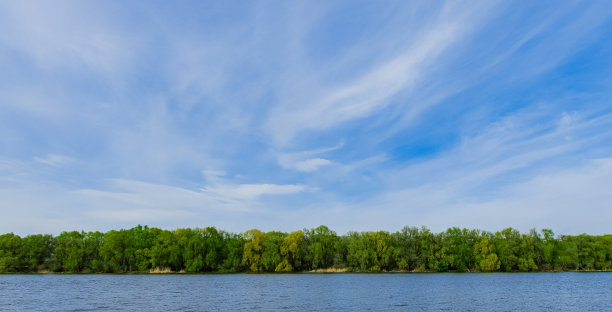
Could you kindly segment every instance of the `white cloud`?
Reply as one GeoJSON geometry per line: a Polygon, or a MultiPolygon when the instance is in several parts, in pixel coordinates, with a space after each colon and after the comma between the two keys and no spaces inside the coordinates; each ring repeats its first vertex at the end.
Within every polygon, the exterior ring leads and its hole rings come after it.
{"type": "Polygon", "coordinates": [[[281,155],[279,158],[279,163],[283,168],[292,169],[303,172],[310,172],[315,171],[324,166],[328,166],[332,164],[332,162],[326,159],[320,158],[314,158],[302,160],[297,160],[293,159],[289,156],[285,155],[281,155]]]}
{"type": "Polygon", "coordinates": [[[223,198],[229,198],[239,200],[241,201],[254,199],[263,195],[283,195],[301,192],[307,189],[305,186],[297,184],[293,185],[261,184],[228,184],[224,185],[218,185],[201,189],[206,193],[209,193],[220,196],[223,198]]]}
{"type": "Polygon", "coordinates": [[[206,169],[207,170],[202,170],[202,174],[206,180],[208,184],[215,184],[222,180],[226,173],[225,171],[206,169]]]}
{"type": "Polygon", "coordinates": [[[545,110],[535,109],[509,116],[471,137],[465,137],[460,145],[435,158],[391,172],[387,171],[381,174],[381,178],[388,186],[386,192],[378,194],[366,202],[355,206],[351,213],[358,215],[368,215],[374,206],[381,217],[377,219],[389,228],[401,227],[402,223],[412,225],[427,225],[439,231],[451,226],[459,226],[495,230],[510,226],[526,230],[532,227],[553,229],[562,233],[574,233],[587,230],[591,233],[605,233],[612,217],[609,207],[612,197],[607,187],[612,183],[612,158],[594,159],[597,154],[589,152],[583,147],[609,141],[612,137],[612,133],[608,128],[612,121],[612,115],[593,116],[573,114],[560,113],[558,118],[541,119],[549,113],[545,110]]]}
{"type": "Polygon", "coordinates": [[[200,190],[190,190],[174,186],[122,179],[110,179],[107,188],[70,190],[56,185],[47,185],[30,180],[26,177],[20,177],[18,185],[12,183],[0,188],[0,213],[5,216],[0,221],[0,228],[22,234],[37,232],[57,233],[69,229],[105,230],[130,227],[136,224],[146,224],[168,228],[209,225],[239,231],[251,226],[249,220],[255,215],[267,215],[266,208],[260,200],[260,196],[286,195],[305,191],[307,187],[300,185],[253,184],[220,184],[200,190]]]}
{"type": "Polygon", "coordinates": [[[463,37],[469,34],[473,27],[482,19],[481,15],[484,9],[476,10],[467,6],[447,3],[445,7],[435,21],[419,30],[420,34],[407,49],[392,59],[384,61],[377,67],[346,84],[330,89],[320,97],[313,100],[309,100],[307,105],[281,107],[273,113],[268,123],[271,134],[278,143],[285,144],[301,131],[313,129],[324,130],[352,119],[368,116],[389,104],[390,98],[401,90],[411,90],[417,87],[418,83],[428,74],[428,68],[444,52],[463,37]]]}
{"type": "MultiPolygon", "coordinates": [[[[456,0],[437,4],[410,4],[374,14],[361,25],[346,25],[345,31],[355,31],[352,41],[321,42],[343,34],[329,31],[338,8],[322,6],[311,8],[257,4],[240,11],[242,23],[203,24],[187,29],[178,21],[186,12],[178,5],[170,11],[136,10],[142,16],[116,15],[116,7],[76,1],[49,4],[26,2],[0,2],[0,50],[2,66],[11,69],[0,91],[0,134],[5,156],[0,155],[0,229],[20,231],[57,231],[79,226],[88,229],[118,228],[144,222],[167,227],[207,224],[238,229],[262,225],[289,230],[322,223],[345,230],[396,228],[409,224],[449,227],[454,222],[483,227],[530,224],[546,218],[557,221],[555,229],[571,231],[576,228],[604,227],[575,212],[589,202],[588,212],[610,221],[603,204],[609,199],[600,185],[609,185],[608,160],[589,160],[609,156],[612,116],[588,110],[588,103],[552,103],[490,123],[491,119],[514,110],[530,98],[555,99],[550,87],[519,98],[511,88],[552,83],[535,76],[558,65],[586,47],[584,57],[602,47],[590,44],[600,39],[610,14],[602,5],[568,4],[555,11],[505,7],[519,14],[497,14],[498,5],[491,1],[467,5],[456,0]],[[397,146],[428,134],[415,127],[432,122],[446,138],[463,135],[458,145],[423,158],[407,161],[394,159],[397,146]],[[463,119],[475,109],[483,109],[466,133],[446,125],[446,119],[463,119]],[[441,110],[421,114],[454,94],[460,95],[441,110]],[[313,149],[346,137],[349,144],[313,149]],[[553,217],[552,204],[573,220],[553,217]],[[73,164],[92,164],[78,170],[55,170],[73,164]],[[204,163],[208,168],[231,168],[228,172],[205,170],[198,174],[204,163]],[[518,103],[496,103],[505,94],[518,103]],[[508,27],[524,17],[528,20],[520,27],[508,27]],[[62,184],[85,185],[80,191],[62,184]],[[73,151],[70,158],[55,151],[73,151]]],[[[596,96],[597,83],[583,90],[580,83],[566,92],[583,92],[596,96]]],[[[601,57],[594,54],[586,65],[603,64],[601,57]]],[[[592,104],[608,111],[608,103],[592,104]]]]}
{"type": "Polygon", "coordinates": [[[290,169],[302,172],[310,172],[317,171],[321,167],[333,165],[334,162],[324,158],[316,156],[341,149],[345,145],[344,141],[342,141],[338,144],[331,147],[315,149],[292,153],[279,153],[277,157],[280,166],[286,169],[290,169]]]}
{"type": "Polygon", "coordinates": [[[67,156],[56,154],[48,154],[45,158],[39,157],[34,157],[35,161],[40,163],[56,167],[58,167],[76,161],[72,158],[67,156]]]}
{"type": "Polygon", "coordinates": [[[592,160],[580,167],[576,167],[538,175],[526,181],[510,185],[493,199],[481,201],[471,201],[452,204],[436,209],[436,214],[429,214],[423,219],[426,224],[460,224],[467,227],[478,227],[490,230],[495,230],[510,226],[515,226],[525,231],[532,227],[543,228],[551,228],[559,233],[570,234],[577,234],[586,230],[591,234],[611,234],[609,226],[612,222],[612,217],[609,204],[612,200],[612,195],[608,186],[612,184],[612,158],[592,160]]]}
{"type": "Polygon", "coordinates": [[[252,200],[263,195],[283,195],[301,192],[307,189],[306,186],[297,184],[284,185],[274,184],[243,184],[233,183],[224,178],[226,172],[217,170],[203,170],[202,173],[207,178],[208,185],[201,190],[205,193],[209,194],[217,198],[225,200],[231,199],[237,201],[252,200]]]}
{"type": "Polygon", "coordinates": [[[103,74],[111,74],[125,69],[128,62],[131,58],[134,47],[131,41],[113,30],[112,23],[104,19],[107,15],[99,13],[104,10],[100,7],[88,5],[78,2],[55,3],[13,2],[2,5],[6,18],[11,22],[4,25],[8,28],[0,35],[0,40],[9,46],[20,51],[35,60],[40,67],[51,68],[58,66],[70,68],[84,64],[90,68],[103,74]]]}

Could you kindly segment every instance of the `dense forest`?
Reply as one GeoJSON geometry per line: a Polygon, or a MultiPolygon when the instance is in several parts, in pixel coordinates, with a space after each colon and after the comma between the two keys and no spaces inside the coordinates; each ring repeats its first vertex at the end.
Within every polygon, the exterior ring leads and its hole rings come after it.
{"type": "Polygon", "coordinates": [[[340,236],[325,226],[288,233],[274,231],[264,232],[254,229],[241,234],[233,234],[211,227],[204,228],[167,230],[138,225],[134,228],[102,232],[63,232],[57,236],[36,234],[23,237],[9,233],[0,236],[0,272],[126,273],[133,272],[285,272],[318,270],[364,272],[492,272],[588,270],[612,270],[612,235],[595,236],[584,234],[573,236],[563,235],[555,237],[553,231],[547,229],[525,233],[509,228],[494,233],[454,227],[440,233],[433,233],[428,228],[406,227],[394,234],[385,231],[369,232],[351,232],[340,236]]]}

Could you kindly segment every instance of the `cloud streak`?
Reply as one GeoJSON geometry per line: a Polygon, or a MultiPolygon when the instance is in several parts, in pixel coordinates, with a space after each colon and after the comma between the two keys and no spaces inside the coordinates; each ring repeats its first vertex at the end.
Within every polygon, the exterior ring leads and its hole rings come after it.
{"type": "Polygon", "coordinates": [[[612,131],[610,103],[612,68],[608,56],[612,50],[610,4],[603,2],[580,3],[426,2],[332,2],[314,6],[304,3],[193,3],[183,5],[67,2],[55,4],[3,2],[0,8],[0,66],[0,148],[0,229],[22,233],[82,228],[103,230],[143,223],[166,228],[213,225],[239,232],[251,228],[291,230],[325,223],[339,231],[377,229],[394,230],[406,224],[431,226],[439,231],[447,226],[470,226],[494,230],[501,226],[550,227],[569,233],[605,231],[611,215],[604,203],[611,200],[600,185],[609,185],[612,131]]]}
{"type": "Polygon", "coordinates": [[[427,70],[442,54],[468,34],[482,18],[479,13],[487,9],[476,10],[453,3],[447,3],[433,22],[418,30],[420,34],[406,49],[393,58],[385,61],[345,85],[341,85],[329,90],[325,94],[308,105],[303,105],[299,107],[289,106],[276,112],[269,121],[270,132],[278,142],[285,143],[289,141],[302,131],[311,130],[324,130],[356,118],[362,118],[378,111],[388,105],[391,97],[400,91],[406,92],[415,89],[427,74],[427,70]]]}

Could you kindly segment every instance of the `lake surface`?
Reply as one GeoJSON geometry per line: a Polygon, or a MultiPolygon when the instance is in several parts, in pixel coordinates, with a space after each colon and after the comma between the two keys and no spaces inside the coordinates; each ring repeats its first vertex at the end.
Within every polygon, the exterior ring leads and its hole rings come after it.
{"type": "Polygon", "coordinates": [[[280,310],[297,311],[540,311],[612,311],[612,273],[498,273],[494,274],[288,274],[182,275],[0,275],[0,311],[216,311],[257,310],[276,311],[280,310]]]}

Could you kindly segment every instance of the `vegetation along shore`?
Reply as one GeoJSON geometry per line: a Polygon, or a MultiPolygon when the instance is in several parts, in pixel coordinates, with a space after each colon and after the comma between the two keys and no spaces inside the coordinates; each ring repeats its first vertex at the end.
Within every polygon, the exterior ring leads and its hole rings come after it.
{"type": "Polygon", "coordinates": [[[0,272],[5,273],[167,273],[184,272],[189,273],[284,272],[499,272],[556,271],[607,271],[612,270],[612,235],[554,235],[553,230],[545,229],[540,232],[533,230],[523,234],[511,227],[494,233],[473,229],[450,228],[440,233],[434,233],[425,227],[406,227],[394,233],[384,231],[370,232],[349,232],[345,235],[339,235],[325,226],[288,233],[275,231],[265,232],[255,229],[238,234],[228,232],[211,227],[168,230],[139,225],[130,229],[112,230],[105,233],[77,231],[63,232],[57,236],[38,234],[21,237],[12,233],[0,235],[0,272]]]}

